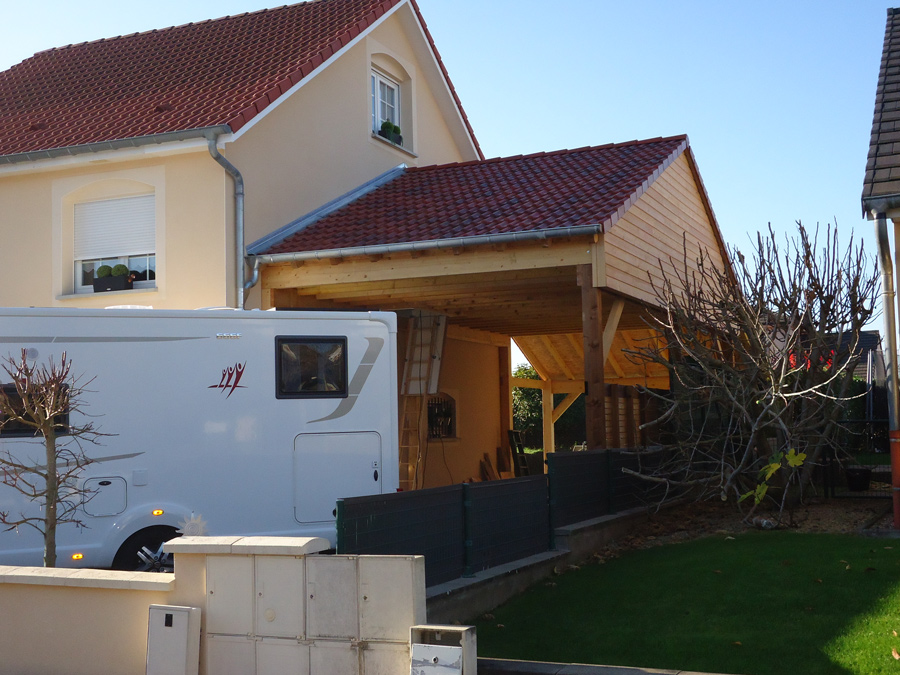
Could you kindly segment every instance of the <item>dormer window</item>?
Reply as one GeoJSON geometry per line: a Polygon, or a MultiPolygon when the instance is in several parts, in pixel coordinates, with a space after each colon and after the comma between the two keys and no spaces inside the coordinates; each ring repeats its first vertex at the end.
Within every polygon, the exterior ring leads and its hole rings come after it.
{"type": "Polygon", "coordinates": [[[400,129],[401,118],[401,108],[400,85],[393,80],[377,70],[373,70],[371,76],[371,108],[372,128],[373,132],[402,146],[402,141],[396,138],[402,132],[382,133],[386,122],[390,123],[400,129]]]}

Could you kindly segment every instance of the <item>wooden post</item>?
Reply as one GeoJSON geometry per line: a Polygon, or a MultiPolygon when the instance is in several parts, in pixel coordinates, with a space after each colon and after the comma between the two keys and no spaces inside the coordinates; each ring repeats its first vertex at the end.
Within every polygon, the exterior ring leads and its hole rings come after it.
{"type": "Polygon", "coordinates": [[[555,439],[553,415],[554,408],[552,387],[549,382],[547,387],[541,389],[542,399],[543,446],[545,456],[555,451],[555,439]]]}
{"type": "Polygon", "coordinates": [[[577,271],[579,284],[581,288],[584,355],[586,434],[588,449],[606,448],[606,427],[604,359],[602,315],[602,297],[600,289],[593,287],[591,265],[579,265],[577,271]]]}
{"type": "Polygon", "coordinates": [[[508,435],[507,431],[513,429],[512,412],[511,367],[511,352],[510,347],[498,347],[499,363],[499,390],[500,412],[500,429],[499,450],[497,458],[497,471],[512,471],[512,463],[508,435]]]}

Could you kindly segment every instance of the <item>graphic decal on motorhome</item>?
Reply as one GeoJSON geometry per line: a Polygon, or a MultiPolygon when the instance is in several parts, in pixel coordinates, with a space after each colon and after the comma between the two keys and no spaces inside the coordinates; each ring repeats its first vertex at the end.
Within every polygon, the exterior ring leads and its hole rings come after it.
{"type": "Polygon", "coordinates": [[[237,363],[232,367],[222,369],[222,375],[218,384],[207,386],[211,389],[219,389],[224,392],[227,391],[227,399],[238,388],[247,388],[239,384],[246,366],[246,362],[242,363],[237,363]]]}
{"type": "Polygon", "coordinates": [[[384,345],[384,339],[367,337],[369,345],[351,380],[348,390],[348,396],[342,400],[334,412],[324,417],[311,421],[311,423],[325,421],[339,418],[348,414],[354,406],[384,345]]]}

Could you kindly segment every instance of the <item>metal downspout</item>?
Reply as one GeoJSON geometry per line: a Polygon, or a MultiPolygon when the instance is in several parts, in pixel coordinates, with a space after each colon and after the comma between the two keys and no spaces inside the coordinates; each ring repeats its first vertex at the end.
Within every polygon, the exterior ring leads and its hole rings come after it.
{"type": "Polygon", "coordinates": [[[892,475],[893,524],[895,529],[900,529],[900,428],[898,428],[898,410],[900,410],[900,390],[898,386],[897,347],[895,291],[893,280],[893,268],[890,244],[888,236],[886,214],[873,208],[872,213],[875,221],[878,250],[882,281],[882,301],[887,346],[883,354],[887,373],[887,388],[889,408],[889,432],[892,475]]]}
{"type": "MultiPolygon", "coordinates": [[[[235,304],[237,309],[244,309],[245,295],[245,262],[246,256],[244,240],[244,182],[240,171],[232,164],[218,151],[217,144],[218,135],[207,137],[209,153],[225,170],[232,178],[234,182],[235,227],[235,304]]],[[[254,279],[258,276],[254,272],[254,279]]]]}

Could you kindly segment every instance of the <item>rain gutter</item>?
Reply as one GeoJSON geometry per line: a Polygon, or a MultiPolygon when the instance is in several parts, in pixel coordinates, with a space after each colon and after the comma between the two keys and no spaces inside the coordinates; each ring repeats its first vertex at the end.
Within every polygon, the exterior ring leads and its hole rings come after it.
{"type": "Polygon", "coordinates": [[[897,347],[895,289],[893,281],[893,265],[886,220],[887,202],[878,202],[870,205],[875,225],[878,251],[882,280],[882,301],[887,347],[884,353],[885,366],[888,374],[887,381],[887,388],[889,407],[889,429],[892,481],[893,523],[895,529],[900,529],[900,425],[898,425],[898,411],[900,411],[900,390],[898,384],[897,347]]]}
{"type": "Polygon", "coordinates": [[[602,234],[603,228],[601,224],[586,225],[521,232],[503,233],[390,244],[352,247],[335,249],[272,254],[249,255],[255,265],[318,260],[327,260],[361,256],[386,255],[403,252],[421,252],[439,250],[451,250],[469,246],[478,246],[528,242],[540,242],[555,239],[602,234]]]}
{"type": "Polygon", "coordinates": [[[218,136],[227,133],[231,133],[231,129],[226,125],[208,127],[120,139],[35,151],[0,156],[0,165],[6,165],[52,159],[56,158],[132,148],[206,138],[212,135],[218,136]]]}

